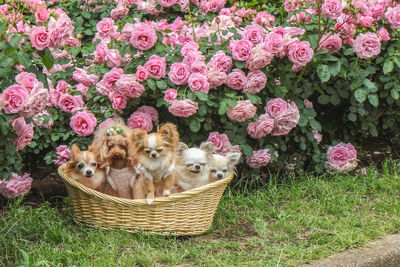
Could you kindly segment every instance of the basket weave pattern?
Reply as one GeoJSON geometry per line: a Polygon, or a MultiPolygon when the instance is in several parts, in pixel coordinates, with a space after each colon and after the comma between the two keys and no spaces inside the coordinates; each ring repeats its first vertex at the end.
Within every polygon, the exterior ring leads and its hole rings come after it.
{"type": "Polygon", "coordinates": [[[169,196],[156,198],[153,204],[149,205],[143,200],[134,200],[115,197],[101,193],[86,187],[73,179],[66,174],[66,164],[59,167],[58,172],[64,181],[73,207],[74,219],[78,224],[93,225],[108,229],[117,228],[132,232],[144,231],[164,235],[196,235],[206,232],[211,226],[214,215],[222,195],[227,185],[232,179],[233,175],[211,184],[205,186],[169,196]]]}

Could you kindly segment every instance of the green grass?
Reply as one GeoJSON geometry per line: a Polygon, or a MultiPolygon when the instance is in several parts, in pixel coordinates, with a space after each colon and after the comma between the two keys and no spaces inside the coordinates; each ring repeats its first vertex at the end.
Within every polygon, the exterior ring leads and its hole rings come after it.
{"type": "Polygon", "coordinates": [[[40,208],[33,208],[17,201],[7,207],[0,216],[0,265],[57,266],[158,266],[162,265],[209,266],[290,266],[310,262],[347,249],[357,247],[385,234],[397,232],[400,228],[400,203],[399,199],[400,185],[400,167],[398,162],[385,163],[381,173],[371,166],[367,176],[337,175],[290,177],[283,181],[274,176],[268,185],[263,188],[247,192],[236,192],[229,190],[225,193],[216,214],[212,229],[202,236],[182,238],[154,236],[143,233],[133,234],[117,230],[113,231],[77,226],[72,219],[72,212],[68,203],[64,205],[63,213],[45,203],[40,208]]]}

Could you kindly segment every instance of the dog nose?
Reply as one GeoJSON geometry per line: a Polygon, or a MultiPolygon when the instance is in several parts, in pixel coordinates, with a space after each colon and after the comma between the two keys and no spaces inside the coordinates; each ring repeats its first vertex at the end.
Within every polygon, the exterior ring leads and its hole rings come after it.
{"type": "Polygon", "coordinates": [[[198,170],[200,170],[201,166],[199,165],[195,165],[195,168],[198,170]]]}
{"type": "Polygon", "coordinates": [[[156,158],[157,156],[158,155],[154,152],[152,152],[151,155],[152,158],[156,158]]]}
{"type": "Polygon", "coordinates": [[[87,170],[86,173],[87,176],[93,175],[91,174],[93,173],[92,170],[87,170]]]}
{"type": "Polygon", "coordinates": [[[218,175],[218,179],[222,179],[223,178],[223,174],[218,174],[217,177],[218,175]]]}

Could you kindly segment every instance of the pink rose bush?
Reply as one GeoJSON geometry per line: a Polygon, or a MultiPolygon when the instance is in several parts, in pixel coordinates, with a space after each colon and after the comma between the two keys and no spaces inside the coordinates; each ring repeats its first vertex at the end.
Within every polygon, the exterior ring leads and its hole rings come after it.
{"type": "Polygon", "coordinates": [[[329,146],[327,153],[327,160],[325,163],[325,168],[333,170],[340,172],[346,172],[354,170],[357,167],[358,163],[357,157],[357,153],[353,145],[349,143],[340,143],[335,146],[329,146]]]}
{"type": "Polygon", "coordinates": [[[33,179],[30,176],[30,174],[26,173],[22,176],[20,176],[13,172],[9,180],[5,181],[4,180],[0,180],[0,194],[5,197],[11,199],[16,198],[19,196],[24,195],[28,193],[31,187],[33,179]]]}
{"type": "MultiPolygon", "coordinates": [[[[113,116],[122,116],[130,127],[152,131],[160,122],[173,121],[184,134],[183,138],[191,138],[190,130],[197,133],[191,142],[202,141],[207,135],[220,154],[242,150],[247,157],[246,164],[252,168],[261,168],[273,161],[271,153],[288,148],[287,154],[298,148],[307,155],[318,154],[322,136],[327,140],[326,132],[334,132],[325,118],[333,118],[332,111],[337,105],[344,121],[337,122],[348,127],[351,122],[362,124],[364,119],[378,113],[373,108],[384,108],[396,112],[398,99],[397,76],[382,77],[398,70],[398,59],[391,49],[398,40],[396,30],[400,28],[400,5],[392,1],[371,1],[359,0],[348,2],[340,0],[312,1],[285,1],[283,7],[292,17],[278,18],[268,12],[268,2],[264,11],[226,5],[226,0],[122,0],[105,2],[111,8],[104,9],[94,1],[83,1],[80,8],[101,18],[84,26],[71,20],[65,3],[37,1],[27,2],[27,9],[17,10],[10,2],[0,7],[0,18],[8,23],[4,37],[16,53],[7,55],[0,51],[2,58],[10,57],[10,72],[2,76],[2,90],[0,96],[0,115],[5,138],[12,141],[17,151],[23,155],[43,150],[56,148],[56,159],[46,156],[46,160],[57,165],[65,163],[71,157],[66,146],[76,139],[86,145],[98,124],[113,116]],[[362,74],[362,85],[354,80],[358,74],[362,74]],[[316,20],[324,22],[318,30],[316,20]],[[280,21],[286,21],[285,26],[279,25],[280,21]],[[350,69],[355,64],[358,69],[350,69]]],[[[352,169],[357,157],[346,159],[342,144],[338,149],[328,149],[327,168],[345,171],[352,169]]],[[[387,117],[380,119],[390,129],[387,117]]],[[[371,126],[370,133],[375,134],[371,126]]]]}

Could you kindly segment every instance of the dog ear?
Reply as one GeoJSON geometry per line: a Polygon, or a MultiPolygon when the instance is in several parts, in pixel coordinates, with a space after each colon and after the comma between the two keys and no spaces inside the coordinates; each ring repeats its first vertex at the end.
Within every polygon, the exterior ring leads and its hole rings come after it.
{"type": "Polygon", "coordinates": [[[178,156],[182,156],[184,151],[190,148],[184,143],[183,142],[179,142],[178,145],[177,152],[178,156]]]}
{"type": "Polygon", "coordinates": [[[97,137],[89,147],[89,151],[90,151],[95,154],[95,158],[101,169],[102,168],[103,168],[110,165],[111,164],[110,160],[108,156],[109,151],[106,143],[107,141],[106,137],[100,136],[98,137],[97,137]]]}
{"type": "Polygon", "coordinates": [[[209,154],[213,154],[215,152],[215,148],[213,143],[211,142],[203,142],[202,144],[201,142],[200,149],[204,151],[205,151],[209,154]]]}
{"type": "Polygon", "coordinates": [[[81,151],[77,145],[75,144],[73,144],[71,148],[72,161],[73,160],[74,160],[77,154],[81,152],[81,151]]]}
{"type": "Polygon", "coordinates": [[[137,147],[139,147],[143,145],[144,139],[147,134],[147,133],[145,130],[137,128],[138,129],[133,129],[130,134],[130,138],[129,139],[132,144],[137,147]]]}
{"type": "Polygon", "coordinates": [[[177,126],[171,123],[167,123],[163,125],[157,130],[157,133],[162,135],[163,139],[168,140],[166,141],[174,146],[175,146],[178,144],[179,140],[179,133],[177,130],[177,126]]]}
{"type": "Polygon", "coordinates": [[[241,156],[241,153],[235,152],[229,152],[229,154],[228,152],[226,156],[228,159],[228,163],[232,168],[238,164],[241,156]]]}

